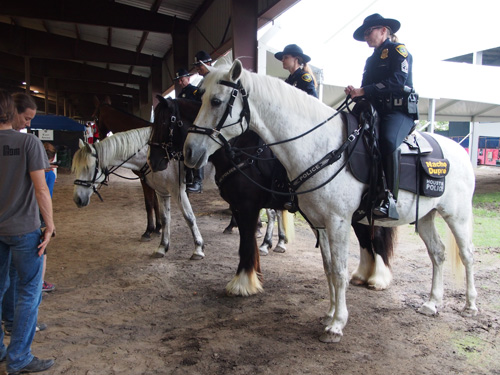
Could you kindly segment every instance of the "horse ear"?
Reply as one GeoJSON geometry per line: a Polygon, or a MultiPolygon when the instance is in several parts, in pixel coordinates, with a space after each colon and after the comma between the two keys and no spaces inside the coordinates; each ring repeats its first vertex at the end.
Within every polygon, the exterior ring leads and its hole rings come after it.
{"type": "Polygon", "coordinates": [[[160,100],[160,102],[165,100],[165,98],[161,95],[157,94],[156,97],[159,102],[160,100]]]}
{"type": "Polygon", "coordinates": [[[80,149],[84,147],[85,147],[85,142],[81,139],[79,139],[79,147],[80,149]]]}
{"type": "Polygon", "coordinates": [[[93,100],[94,102],[95,107],[98,108],[100,104],[100,102],[97,96],[94,96],[93,100]]]}
{"type": "Polygon", "coordinates": [[[231,78],[232,81],[235,82],[240,78],[243,69],[242,64],[240,60],[236,59],[233,63],[233,64],[229,72],[229,74],[231,78]]]}
{"type": "Polygon", "coordinates": [[[107,94],[104,99],[104,103],[109,104],[107,105],[111,105],[111,100],[109,96],[107,94]]]}

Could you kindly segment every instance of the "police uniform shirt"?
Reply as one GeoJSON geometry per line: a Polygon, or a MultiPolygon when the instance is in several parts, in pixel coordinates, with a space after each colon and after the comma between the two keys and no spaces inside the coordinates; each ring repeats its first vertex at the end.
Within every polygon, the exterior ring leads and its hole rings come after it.
{"type": "Polygon", "coordinates": [[[201,88],[202,83],[203,85],[204,79],[202,79],[195,88],[194,93],[195,99],[193,99],[200,102],[202,101],[202,97],[204,93],[204,89],[203,91],[201,88]]]}
{"type": "Polygon", "coordinates": [[[197,87],[191,84],[189,84],[181,90],[179,94],[179,98],[182,98],[192,100],[198,100],[198,98],[196,95],[197,87]]]}
{"type": "Polygon", "coordinates": [[[376,48],[373,54],[367,59],[361,85],[365,92],[365,96],[378,110],[382,109],[381,103],[386,99],[391,97],[391,93],[394,98],[401,98],[406,95],[403,90],[404,86],[413,87],[412,76],[412,57],[407,50],[404,44],[395,43],[387,39],[380,47],[376,48]]]}
{"type": "Polygon", "coordinates": [[[302,90],[311,95],[317,98],[318,96],[314,85],[314,81],[312,76],[301,68],[298,68],[295,72],[288,77],[285,81],[287,83],[302,90]]]}

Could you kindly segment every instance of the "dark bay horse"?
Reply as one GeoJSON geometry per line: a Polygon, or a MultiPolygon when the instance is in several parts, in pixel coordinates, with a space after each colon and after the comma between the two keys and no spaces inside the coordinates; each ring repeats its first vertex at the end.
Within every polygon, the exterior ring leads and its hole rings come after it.
{"type": "MultiPolygon", "coordinates": [[[[212,155],[210,160],[216,168],[215,178],[222,198],[229,203],[238,225],[240,236],[239,252],[240,260],[236,274],[226,288],[228,294],[245,296],[257,293],[263,290],[259,277],[261,273],[259,253],[255,236],[258,215],[261,208],[283,209],[283,205],[287,200],[281,199],[251,183],[247,178],[237,171],[222,148],[212,155]]],[[[183,99],[173,100],[158,97],[159,101],[155,109],[155,119],[150,141],[149,162],[154,172],[167,168],[170,155],[180,155],[188,129],[192,124],[198,114],[201,103],[183,99]]],[[[375,266],[370,269],[364,269],[361,265],[367,262],[362,262],[351,278],[351,282],[358,285],[365,284],[374,289],[384,289],[388,287],[392,276],[389,267],[389,261],[393,248],[393,229],[374,227],[375,239],[372,246],[369,227],[355,223],[353,227],[360,243],[361,257],[375,257],[375,266]]],[[[247,132],[233,140],[233,145],[241,149],[258,146],[259,160],[254,161],[245,154],[235,155],[235,162],[244,173],[263,186],[269,189],[275,188],[276,172],[282,170],[281,164],[276,160],[268,147],[264,146],[260,138],[253,132],[247,132]]]]}
{"type": "MultiPolygon", "coordinates": [[[[151,123],[143,119],[123,111],[112,106],[108,97],[102,104],[95,96],[94,101],[96,108],[93,117],[95,120],[99,135],[100,140],[104,139],[110,131],[114,133],[151,126],[151,123]]],[[[147,216],[147,226],[146,230],[141,237],[141,241],[147,241],[151,240],[151,234],[159,235],[161,230],[161,222],[158,204],[154,189],[147,185],[142,172],[133,171],[140,179],[143,191],[147,216]]]]}

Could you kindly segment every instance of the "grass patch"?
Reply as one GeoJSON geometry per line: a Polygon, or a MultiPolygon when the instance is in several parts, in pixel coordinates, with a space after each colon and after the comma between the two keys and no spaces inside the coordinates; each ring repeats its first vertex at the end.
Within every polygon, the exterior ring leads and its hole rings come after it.
{"type": "MultiPolygon", "coordinates": [[[[495,248],[499,248],[500,240],[500,192],[496,193],[476,194],[473,199],[473,214],[474,218],[473,231],[473,241],[476,251],[487,252],[495,248]]],[[[438,215],[435,221],[436,227],[443,240],[446,239],[447,231],[447,226],[444,220],[438,215]]]]}
{"type": "Polygon", "coordinates": [[[491,357],[491,344],[476,336],[473,336],[469,334],[465,334],[461,333],[454,333],[452,340],[453,344],[458,354],[465,357],[468,362],[478,367],[478,369],[485,369],[492,365],[494,360],[491,357]]]}

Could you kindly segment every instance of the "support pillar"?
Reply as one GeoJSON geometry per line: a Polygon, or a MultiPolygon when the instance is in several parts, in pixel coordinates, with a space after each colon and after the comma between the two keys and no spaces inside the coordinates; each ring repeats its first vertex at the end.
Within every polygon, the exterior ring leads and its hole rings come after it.
{"type": "Polygon", "coordinates": [[[258,1],[238,0],[231,0],[231,20],[233,39],[233,57],[241,60],[243,67],[253,72],[257,72],[257,24],[258,18],[257,11],[258,1]]]}
{"type": "Polygon", "coordinates": [[[429,99],[428,118],[430,124],[428,128],[430,133],[434,133],[435,123],[435,116],[436,104],[436,100],[432,98],[430,99],[429,99]]]}

